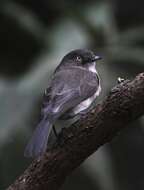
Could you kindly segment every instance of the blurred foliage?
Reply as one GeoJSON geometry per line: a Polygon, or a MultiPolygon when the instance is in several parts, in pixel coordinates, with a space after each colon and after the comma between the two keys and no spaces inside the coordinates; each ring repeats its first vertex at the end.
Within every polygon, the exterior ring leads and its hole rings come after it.
{"type": "MultiPolygon", "coordinates": [[[[61,58],[70,50],[80,48],[90,48],[103,56],[104,60],[97,66],[102,80],[103,91],[100,100],[107,94],[109,88],[116,84],[118,77],[127,78],[133,77],[144,69],[144,23],[143,0],[134,1],[126,0],[103,0],[99,1],[91,0],[62,0],[58,1],[54,0],[43,0],[39,1],[35,0],[1,0],[0,4],[0,101],[0,166],[1,170],[0,175],[0,190],[8,186],[26,167],[30,161],[23,157],[23,150],[37,122],[39,113],[41,99],[44,89],[47,85],[51,74],[54,69],[59,63],[61,58]]],[[[143,133],[144,119],[132,124],[131,128],[124,131],[108,145],[103,147],[93,155],[76,171],[69,177],[63,189],[86,189],[109,190],[118,190],[122,189],[133,190],[144,188],[144,169],[143,165],[144,149],[144,137],[143,133]]]]}

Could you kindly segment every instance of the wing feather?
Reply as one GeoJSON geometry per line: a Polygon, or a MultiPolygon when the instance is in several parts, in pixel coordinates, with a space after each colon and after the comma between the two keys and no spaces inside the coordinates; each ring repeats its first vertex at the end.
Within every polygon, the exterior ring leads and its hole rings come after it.
{"type": "Polygon", "coordinates": [[[47,90],[48,93],[45,93],[44,97],[44,101],[42,109],[42,113],[45,114],[50,114],[54,113],[60,115],[61,115],[66,111],[74,107],[80,103],[81,101],[85,100],[90,97],[97,91],[99,84],[98,78],[96,74],[92,72],[85,69],[84,69],[73,67],[70,68],[56,72],[52,80],[48,89],[47,90]]]}

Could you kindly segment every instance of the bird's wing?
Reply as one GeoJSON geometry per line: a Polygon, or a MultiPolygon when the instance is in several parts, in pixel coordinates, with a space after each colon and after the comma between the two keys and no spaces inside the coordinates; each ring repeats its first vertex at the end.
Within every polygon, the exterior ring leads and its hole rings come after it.
{"type": "Polygon", "coordinates": [[[94,73],[85,69],[81,68],[71,67],[71,68],[59,71],[60,72],[55,73],[55,74],[52,80],[48,89],[47,88],[47,93],[45,93],[42,110],[42,114],[46,115],[52,113],[56,113],[60,116],[61,115],[66,111],[74,107],[80,103],[82,101],[92,96],[97,90],[99,85],[99,81],[98,76],[94,73]]]}

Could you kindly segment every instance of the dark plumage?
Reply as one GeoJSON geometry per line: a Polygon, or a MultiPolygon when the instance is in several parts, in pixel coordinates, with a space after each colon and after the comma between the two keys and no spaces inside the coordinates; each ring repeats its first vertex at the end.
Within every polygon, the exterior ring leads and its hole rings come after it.
{"type": "Polygon", "coordinates": [[[56,69],[54,73],[48,88],[46,90],[44,96],[41,112],[41,120],[37,128],[34,133],[34,134],[26,148],[25,153],[26,156],[32,156],[32,157],[41,155],[46,149],[47,145],[48,138],[53,125],[56,121],[64,116],[65,118],[74,117],[75,115],[88,108],[94,100],[100,93],[100,81],[97,72],[95,68],[95,61],[99,59],[99,57],[94,55],[92,51],[87,50],[83,50],[75,50],[66,55],[62,60],[60,64],[56,69]]]}

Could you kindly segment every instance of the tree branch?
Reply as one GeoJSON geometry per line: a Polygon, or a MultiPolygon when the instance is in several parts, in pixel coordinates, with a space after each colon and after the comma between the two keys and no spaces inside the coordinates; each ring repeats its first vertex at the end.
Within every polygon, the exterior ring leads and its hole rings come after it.
{"type": "Polygon", "coordinates": [[[64,182],[65,178],[76,168],[89,156],[95,151],[102,145],[110,141],[114,137],[115,137],[120,130],[125,128],[128,123],[135,120],[144,114],[144,73],[141,73],[132,81],[127,80],[113,88],[106,99],[100,104],[99,104],[87,114],[77,122],[72,125],[71,127],[66,129],[64,128],[60,134],[60,138],[63,142],[62,147],[56,144],[49,150],[40,158],[33,161],[32,163],[25,171],[7,190],[48,190],[46,189],[54,190],[58,190],[64,182]]]}

